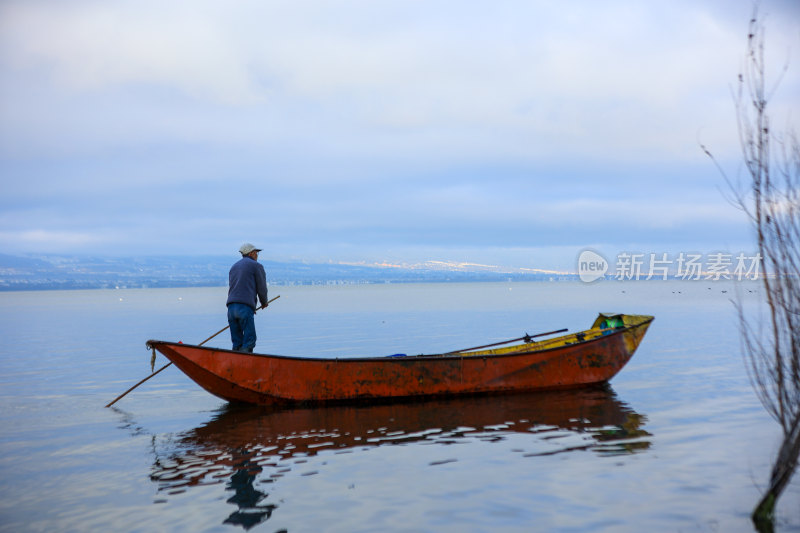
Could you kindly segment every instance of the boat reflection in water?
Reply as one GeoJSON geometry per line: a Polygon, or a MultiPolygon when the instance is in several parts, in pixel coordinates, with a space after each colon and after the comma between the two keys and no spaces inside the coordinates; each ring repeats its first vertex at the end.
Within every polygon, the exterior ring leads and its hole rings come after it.
{"type": "MultiPolygon", "coordinates": [[[[193,486],[224,484],[229,495],[227,502],[238,507],[223,522],[248,529],[268,519],[277,505],[264,503],[269,494],[256,487],[256,482],[263,488],[276,481],[318,454],[365,450],[381,446],[406,445],[418,443],[440,445],[475,442],[500,442],[513,435],[529,437],[531,452],[521,455],[525,457],[550,455],[588,449],[599,454],[632,454],[649,448],[651,435],[642,428],[646,419],[619,400],[609,385],[596,388],[492,396],[472,397],[377,405],[356,405],[282,409],[228,403],[206,424],[176,436],[157,451],[151,474],[163,502],[172,494],[183,493],[193,486]]],[[[314,475],[313,470],[299,475],[314,475]]]]}

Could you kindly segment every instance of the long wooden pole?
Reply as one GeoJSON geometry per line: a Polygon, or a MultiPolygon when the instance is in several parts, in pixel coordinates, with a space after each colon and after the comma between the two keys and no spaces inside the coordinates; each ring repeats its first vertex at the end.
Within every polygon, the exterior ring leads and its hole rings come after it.
{"type": "Polygon", "coordinates": [[[565,332],[569,330],[567,328],[531,335],[526,335],[522,337],[485,345],[468,348],[465,349],[448,352],[442,355],[450,355],[460,353],[507,344],[514,342],[521,341],[530,342],[531,339],[552,334],[565,332]]]}
{"type": "MultiPolygon", "coordinates": [[[[136,388],[162,371],[173,364],[170,362],[143,379],[127,390],[104,407],[109,407],[125,396],[136,388]]],[[[201,346],[229,328],[229,324],[197,345],[201,346]]],[[[278,299],[281,295],[278,295],[259,308],[257,309],[265,309],[269,304],[278,299]]]]}

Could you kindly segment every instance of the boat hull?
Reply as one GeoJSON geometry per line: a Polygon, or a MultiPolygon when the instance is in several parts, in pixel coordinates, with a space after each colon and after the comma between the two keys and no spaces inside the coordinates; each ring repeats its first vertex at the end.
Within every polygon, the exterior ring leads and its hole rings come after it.
{"type": "Polygon", "coordinates": [[[285,404],[363,401],[383,399],[433,397],[572,388],[607,382],[622,369],[634,353],[653,318],[634,315],[614,315],[625,319],[625,325],[611,330],[602,330],[600,317],[591,330],[546,341],[526,343],[501,349],[426,356],[325,359],[244,353],[164,341],[148,340],[148,345],[164,355],[195,382],[212,394],[229,401],[257,404],[285,404]]]}

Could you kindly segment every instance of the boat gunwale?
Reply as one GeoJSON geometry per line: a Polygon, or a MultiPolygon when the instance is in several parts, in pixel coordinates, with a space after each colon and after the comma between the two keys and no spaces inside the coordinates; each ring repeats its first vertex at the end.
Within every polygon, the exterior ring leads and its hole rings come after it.
{"type": "MultiPolygon", "coordinates": [[[[588,344],[612,337],[650,324],[656,317],[647,315],[627,315],[645,317],[643,321],[617,328],[609,333],[571,343],[536,349],[509,352],[505,353],[458,352],[452,353],[387,356],[345,357],[323,358],[315,356],[304,356],[269,354],[242,352],[230,349],[209,347],[178,342],[151,339],[146,342],[148,349],[156,348],[155,344],[178,346],[208,351],[224,352],[244,357],[256,357],[299,361],[313,363],[354,363],[377,362],[430,361],[443,361],[462,360],[468,358],[492,359],[510,357],[516,357],[534,354],[543,354],[549,352],[588,344]]],[[[594,328],[577,332],[537,342],[550,342],[560,338],[577,336],[594,328]]]]}

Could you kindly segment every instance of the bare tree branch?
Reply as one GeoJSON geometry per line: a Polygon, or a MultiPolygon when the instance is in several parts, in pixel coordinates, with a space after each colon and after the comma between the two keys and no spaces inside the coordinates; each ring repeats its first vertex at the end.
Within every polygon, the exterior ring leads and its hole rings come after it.
{"type": "Polygon", "coordinates": [[[788,63],[771,89],[766,91],[765,32],[756,7],[750,21],[743,72],[739,75],[735,101],[735,107],[741,152],[749,180],[748,190],[734,186],[711,153],[702,147],[722,173],[739,208],[747,214],[753,224],[759,253],[762,260],[762,281],[765,291],[768,316],[766,322],[753,323],[740,301],[735,303],[741,331],[742,348],[751,385],[768,413],[782,426],[783,439],[772,468],[768,487],[752,515],[754,523],[761,531],[772,531],[775,504],[797,468],[800,451],[800,143],[795,133],[777,134],[771,130],[768,109],[770,98],[775,94],[787,69],[788,63]]]}

